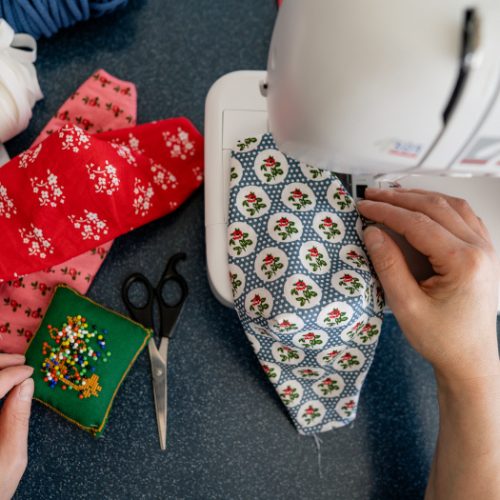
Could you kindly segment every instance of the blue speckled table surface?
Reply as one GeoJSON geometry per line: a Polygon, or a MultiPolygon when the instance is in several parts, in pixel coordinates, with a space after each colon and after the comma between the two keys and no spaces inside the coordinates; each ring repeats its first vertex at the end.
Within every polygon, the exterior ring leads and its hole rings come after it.
{"type": "MultiPolygon", "coordinates": [[[[186,251],[190,260],[181,266],[191,288],[186,313],[170,346],[169,452],[159,452],[148,356],[143,352],[119,392],[103,438],[96,440],[36,403],[33,409],[28,469],[18,491],[18,499],[91,499],[156,498],[209,499],[298,498],[361,499],[419,498],[423,495],[437,429],[435,387],[430,367],[408,346],[392,317],[387,317],[377,355],[363,391],[357,419],[353,425],[321,436],[321,472],[314,440],[297,435],[269,382],[265,378],[240,327],[235,312],[220,305],[209,290],[205,261],[203,195],[201,189],[177,212],[118,239],[90,291],[91,298],[125,313],[120,297],[121,281],[132,271],[142,271],[153,280],[158,279],[167,258],[176,251],[186,251]]],[[[7,145],[12,155],[25,149],[60,105],[93,70],[99,67],[138,84],[138,122],[182,115],[189,117],[202,131],[205,95],[213,82],[224,73],[240,69],[264,69],[276,8],[274,0],[131,0],[127,8],[106,17],[81,24],[39,44],[38,72],[46,98],[36,106],[30,128],[7,145]]]]}

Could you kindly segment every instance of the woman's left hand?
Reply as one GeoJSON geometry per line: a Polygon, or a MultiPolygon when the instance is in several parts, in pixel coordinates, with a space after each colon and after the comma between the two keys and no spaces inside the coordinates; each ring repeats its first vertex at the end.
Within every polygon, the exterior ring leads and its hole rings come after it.
{"type": "Polygon", "coordinates": [[[0,500],[9,500],[15,492],[27,465],[27,453],[29,422],[34,387],[34,383],[31,377],[34,368],[24,365],[25,359],[23,355],[0,354],[0,399],[5,398],[0,413],[0,500]]]}

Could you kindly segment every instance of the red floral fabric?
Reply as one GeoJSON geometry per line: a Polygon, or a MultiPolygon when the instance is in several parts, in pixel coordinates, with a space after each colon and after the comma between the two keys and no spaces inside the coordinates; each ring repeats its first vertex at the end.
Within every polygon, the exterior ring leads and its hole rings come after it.
{"type": "Polygon", "coordinates": [[[0,280],[10,279],[40,270],[71,258],[174,210],[202,182],[203,140],[196,128],[186,118],[178,118],[90,136],[79,127],[67,126],[9,162],[0,171],[0,231],[3,236],[2,255],[0,262],[0,280]]]}

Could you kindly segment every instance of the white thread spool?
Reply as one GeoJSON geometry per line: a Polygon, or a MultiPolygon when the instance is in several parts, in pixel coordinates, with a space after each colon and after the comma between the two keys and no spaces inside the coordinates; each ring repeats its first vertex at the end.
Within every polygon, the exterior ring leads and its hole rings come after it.
{"type": "MultiPolygon", "coordinates": [[[[27,127],[32,116],[32,109],[37,101],[43,98],[34,65],[37,54],[37,46],[34,38],[26,34],[15,34],[13,29],[4,19],[0,19],[0,145],[21,132],[27,127]]],[[[7,154],[4,149],[3,154],[0,150],[0,165],[7,154]]]]}

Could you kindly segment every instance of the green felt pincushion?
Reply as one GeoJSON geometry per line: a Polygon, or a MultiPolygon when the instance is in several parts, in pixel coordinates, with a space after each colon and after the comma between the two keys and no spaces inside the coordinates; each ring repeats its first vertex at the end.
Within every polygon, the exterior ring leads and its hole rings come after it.
{"type": "Polygon", "coordinates": [[[102,432],[118,389],[135,360],[147,343],[151,335],[150,330],[124,316],[107,309],[64,285],[59,285],[39,329],[33,338],[26,353],[26,363],[34,368],[35,393],[34,398],[93,435],[98,437],[102,432]]]}

